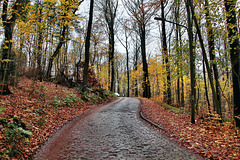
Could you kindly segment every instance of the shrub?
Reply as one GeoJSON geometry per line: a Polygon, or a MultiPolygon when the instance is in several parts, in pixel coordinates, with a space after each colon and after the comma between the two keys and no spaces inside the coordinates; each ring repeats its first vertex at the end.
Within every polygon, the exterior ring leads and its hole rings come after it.
{"type": "Polygon", "coordinates": [[[62,103],[61,101],[57,99],[57,97],[56,95],[54,99],[51,103],[51,105],[56,109],[58,109],[62,103]]]}
{"type": "Polygon", "coordinates": [[[0,121],[0,127],[4,134],[4,136],[5,148],[2,148],[0,154],[0,158],[4,159],[8,159],[10,157],[14,157],[22,153],[23,148],[25,144],[29,144],[30,143],[29,139],[32,134],[32,132],[31,131],[27,129],[26,124],[19,120],[16,115],[12,116],[13,115],[9,115],[10,118],[3,117],[0,121]]]}
{"type": "Polygon", "coordinates": [[[77,96],[75,94],[71,94],[69,95],[65,95],[67,96],[63,98],[62,104],[69,106],[71,105],[71,103],[75,102],[77,100],[77,96]]]}
{"type": "Polygon", "coordinates": [[[39,128],[42,128],[44,125],[46,121],[44,117],[41,117],[39,121],[38,120],[38,124],[39,128]]]}
{"type": "Polygon", "coordinates": [[[72,106],[71,105],[71,103],[75,102],[77,100],[77,96],[74,94],[72,94],[68,95],[67,93],[66,97],[63,97],[62,100],[58,100],[57,96],[55,96],[55,99],[50,103],[55,107],[53,108],[57,109],[62,105],[72,106]]]}

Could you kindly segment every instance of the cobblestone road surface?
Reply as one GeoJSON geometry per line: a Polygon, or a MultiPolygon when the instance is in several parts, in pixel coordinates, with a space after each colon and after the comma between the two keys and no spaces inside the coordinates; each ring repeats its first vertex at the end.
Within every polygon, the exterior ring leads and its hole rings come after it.
{"type": "Polygon", "coordinates": [[[120,98],[113,103],[102,107],[79,120],[68,129],[69,134],[59,134],[42,149],[34,159],[84,159],[93,160],[117,159],[125,159],[129,160],[138,159],[143,159],[156,160],[154,159],[170,160],[185,159],[183,160],[200,159],[201,158],[178,145],[174,143],[154,129],[147,125],[137,117],[140,102],[138,99],[128,98],[120,98]]]}

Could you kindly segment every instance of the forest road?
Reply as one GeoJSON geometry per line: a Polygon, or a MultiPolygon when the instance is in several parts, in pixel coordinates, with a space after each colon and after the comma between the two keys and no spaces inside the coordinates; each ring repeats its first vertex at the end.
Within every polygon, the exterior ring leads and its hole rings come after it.
{"type": "Polygon", "coordinates": [[[90,160],[123,159],[136,160],[140,159],[147,160],[145,159],[154,160],[158,159],[167,160],[180,160],[203,159],[175,143],[170,141],[167,137],[161,134],[151,126],[139,118],[139,110],[140,100],[132,98],[118,98],[117,100],[104,106],[95,108],[85,115],[79,117],[66,125],[51,138],[40,150],[35,157],[36,160],[51,160],[62,159],[81,160],[85,159],[90,160]]]}

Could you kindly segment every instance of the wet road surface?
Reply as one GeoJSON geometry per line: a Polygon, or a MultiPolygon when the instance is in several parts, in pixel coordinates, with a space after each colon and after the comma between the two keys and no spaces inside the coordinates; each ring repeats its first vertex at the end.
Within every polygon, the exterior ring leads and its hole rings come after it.
{"type": "Polygon", "coordinates": [[[59,133],[49,141],[37,155],[34,159],[86,159],[90,160],[120,159],[130,159],[128,160],[137,159],[146,159],[153,160],[151,159],[173,160],[182,159],[186,160],[197,159],[202,159],[184,148],[174,143],[138,118],[138,108],[141,102],[137,99],[129,98],[119,98],[118,100],[95,110],[77,120],[67,128],[65,128],[65,132],[69,132],[67,134],[59,133]]]}

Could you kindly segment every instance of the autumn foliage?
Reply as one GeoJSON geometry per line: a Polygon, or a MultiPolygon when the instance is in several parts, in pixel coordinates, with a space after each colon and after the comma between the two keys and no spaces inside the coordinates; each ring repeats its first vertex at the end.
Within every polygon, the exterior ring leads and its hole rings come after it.
{"type": "Polygon", "coordinates": [[[196,152],[202,156],[211,159],[240,159],[240,136],[237,136],[234,129],[232,125],[228,123],[224,124],[220,124],[219,122],[213,120],[200,117],[196,117],[196,125],[190,123],[190,115],[181,113],[178,112],[181,110],[168,109],[162,106],[151,100],[147,99],[142,99],[142,104],[141,109],[144,116],[153,122],[164,128],[160,130],[160,131],[178,142],[182,145],[196,152]]]}
{"type": "MultiPolygon", "coordinates": [[[[32,132],[30,135],[29,141],[17,142],[16,143],[18,151],[14,152],[19,152],[12,155],[14,157],[18,159],[29,159],[33,156],[36,151],[49,137],[70,120],[76,117],[90,109],[94,107],[98,103],[107,101],[111,99],[109,95],[107,95],[101,99],[100,95],[97,102],[94,98],[93,93],[85,94],[85,100],[82,96],[77,90],[67,88],[67,87],[48,82],[44,82],[34,81],[26,78],[22,78],[17,87],[9,86],[13,94],[6,96],[0,97],[0,120],[6,119],[9,123],[12,122],[17,125],[17,128],[21,130],[25,128],[26,133],[32,132]],[[14,121],[18,120],[20,125],[20,123],[27,126],[23,127],[13,122],[14,121]],[[86,101],[86,97],[88,97],[88,101],[86,101]]],[[[6,130],[10,128],[4,127],[2,120],[0,126],[0,155],[1,159],[9,159],[9,151],[15,151],[11,150],[13,143],[7,143],[6,130]]]]}

